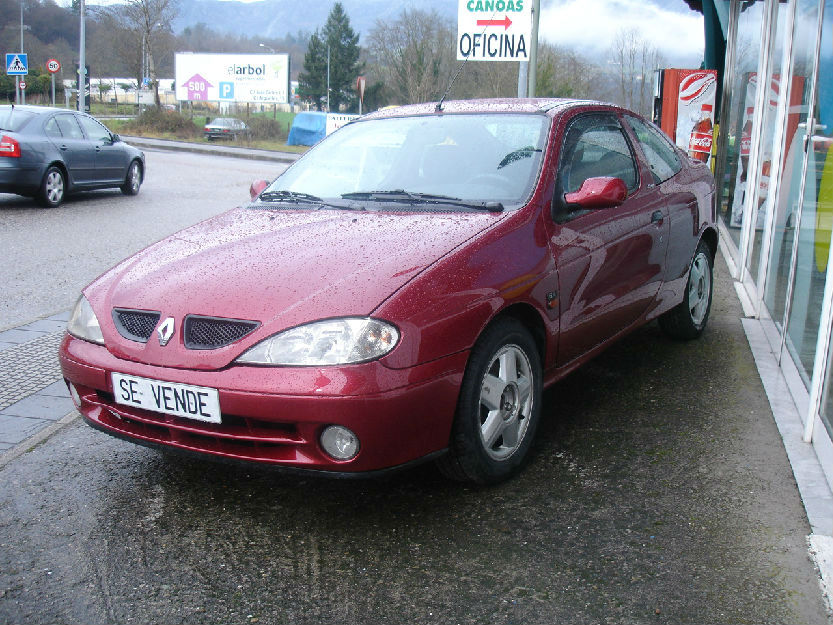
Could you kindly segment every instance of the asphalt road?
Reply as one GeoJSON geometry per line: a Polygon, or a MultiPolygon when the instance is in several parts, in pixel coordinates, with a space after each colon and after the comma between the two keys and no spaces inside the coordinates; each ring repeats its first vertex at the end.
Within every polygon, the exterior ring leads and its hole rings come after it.
{"type": "Polygon", "coordinates": [[[0,194],[0,248],[3,252],[3,269],[0,273],[0,331],[39,318],[69,309],[77,298],[81,288],[124,257],[184,227],[238,205],[249,199],[248,189],[252,180],[275,177],[286,168],[286,164],[187,153],[146,150],[147,177],[138,196],[124,197],[118,189],[90,192],[71,196],[57,209],[42,209],[32,200],[9,194],[0,194]]]}
{"type": "MultiPolygon", "coordinates": [[[[638,331],[546,393],[544,415],[530,463],[518,478],[494,488],[475,488],[445,481],[429,465],[382,481],[335,481],[296,477],[168,455],[111,438],[77,420],[0,469],[0,623],[527,623],[828,623],[805,541],[810,529],[740,323],[741,312],[722,262],[717,268],[717,293],[709,327],[699,342],[670,342],[654,324],[638,331]]],[[[232,205],[221,198],[245,196],[252,171],[231,175],[230,168],[246,165],[152,153],[159,171],[168,163],[172,181],[189,173],[211,194],[148,188],[146,210],[128,208],[133,199],[107,193],[69,203],[63,227],[34,219],[51,213],[0,201],[3,246],[7,240],[5,223],[28,219],[34,244],[13,249],[13,264],[32,254],[32,272],[42,267],[48,280],[32,280],[46,302],[30,309],[48,312],[70,304],[89,273],[160,236],[146,221],[171,229],[232,205]],[[70,265],[61,279],[44,270],[55,258],[70,265]],[[67,295],[47,293],[57,283],[67,295]]],[[[30,305],[21,286],[8,300],[30,305]]]]}

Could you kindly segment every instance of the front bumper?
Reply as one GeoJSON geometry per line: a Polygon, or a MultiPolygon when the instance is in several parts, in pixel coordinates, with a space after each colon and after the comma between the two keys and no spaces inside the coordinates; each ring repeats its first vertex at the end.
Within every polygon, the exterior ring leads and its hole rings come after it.
{"type": "Polygon", "coordinates": [[[214,372],[152,366],[118,359],[105,348],[66,335],[59,351],[64,378],[76,388],[80,401],[79,410],[90,425],[113,435],[146,445],[161,446],[231,460],[246,461],[293,468],[341,473],[373,472],[400,466],[437,454],[447,447],[467,353],[461,353],[409,369],[393,370],[378,362],[343,367],[301,368],[251,367],[236,366],[214,372]],[[111,372],[213,388],[219,390],[222,423],[214,424],[148,411],[115,403],[111,378],[111,372]],[[358,455],[349,461],[337,461],[325,453],[318,442],[322,429],[332,424],[347,426],[358,436],[361,446],[358,455]]]}

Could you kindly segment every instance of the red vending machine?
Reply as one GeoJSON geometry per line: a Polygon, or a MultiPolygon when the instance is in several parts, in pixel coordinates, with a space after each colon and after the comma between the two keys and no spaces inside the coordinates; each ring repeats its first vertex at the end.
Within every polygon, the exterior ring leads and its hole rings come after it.
{"type": "Polygon", "coordinates": [[[712,166],[711,159],[712,147],[714,142],[715,98],[717,87],[717,70],[669,69],[657,70],[655,77],[653,121],[681,148],[688,151],[689,155],[712,166]]]}

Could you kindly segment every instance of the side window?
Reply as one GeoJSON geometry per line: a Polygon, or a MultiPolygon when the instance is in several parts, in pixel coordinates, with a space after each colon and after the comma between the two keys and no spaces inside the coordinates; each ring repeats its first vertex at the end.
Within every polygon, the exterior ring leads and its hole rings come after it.
{"type": "Polygon", "coordinates": [[[680,171],[682,167],[679,157],[674,147],[661,131],[639,119],[631,116],[626,116],[628,123],[636,135],[653,176],[655,184],[659,184],[670,178],[680,171]]]}
{"type": "Polygon", "coordinates": [[[562,148],[558,174],[560,194],[577,191],[586,179],[594,177],[613,177],[622,179],[631,192],[638,187],[637,169],[630,147],[617,118],[607,114],[593,114],[579,117],[570,124],[562,148]]]}
{"type": "Polygon", "coordinates": [[[80,127],[77,122],[75,116],[71,114],[62,114],[56,116],[54,119],[64,138],[71,139],[83,139],[84,137],[80,127]]]}
{"type": "Polygon", "coordinates": [[[100,123],[92,118],[79,114],[78,119],[86,134],[88,139],[93,141],[110,142],[111,140],[111,135],[108,129],[100,123]]]}
{"type": "Polygon", "coordinates": [[[51,138],[59,139],[63,137],[62,133],[58,125],[57,118],[51,117],[44,126],[44,130],[47,136],[51,138]]]}

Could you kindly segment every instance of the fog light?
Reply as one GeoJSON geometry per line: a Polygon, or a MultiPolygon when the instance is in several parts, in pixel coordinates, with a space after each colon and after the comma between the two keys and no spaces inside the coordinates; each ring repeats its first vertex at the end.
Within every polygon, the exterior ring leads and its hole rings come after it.
{"type": "Polygon", "coordinates": [[[77,390],[74,384],[68,382],[68,386],[71,397],[77,409],[80,409],[81,405],[81,400],[80,395],[77,390]]]}
{"type": "Polygon", "coordinates": [[[320,443],[325,452],[337,460],[348,460],[356,456],[359,450],[359,441],[356,435],[350,430],[342,426],[333,425],[327,427],[322,433],[320,437],[320,443]]]}

